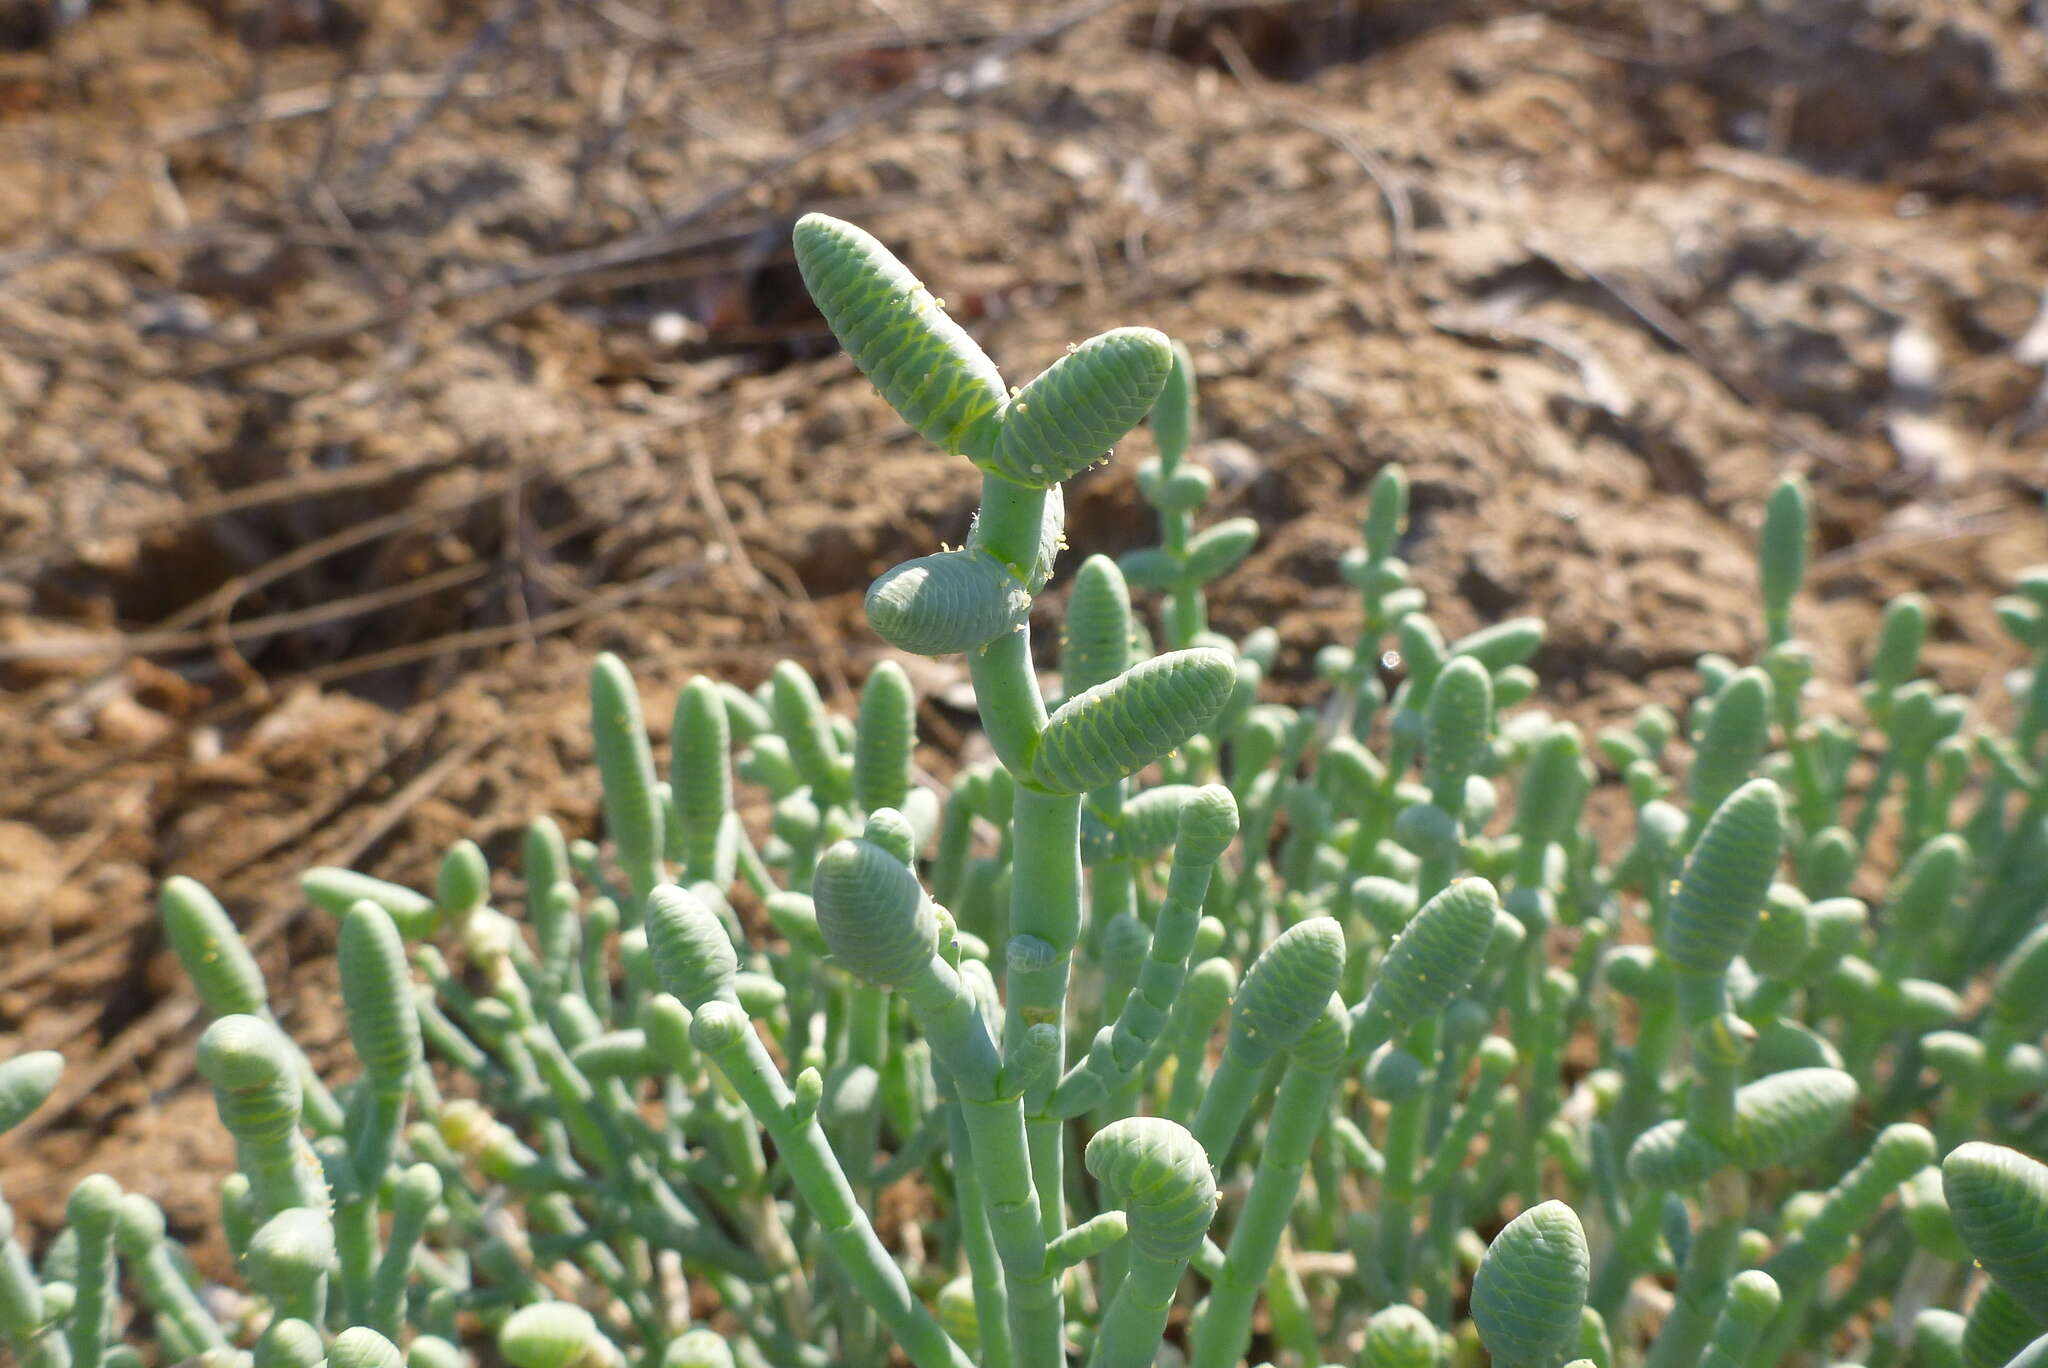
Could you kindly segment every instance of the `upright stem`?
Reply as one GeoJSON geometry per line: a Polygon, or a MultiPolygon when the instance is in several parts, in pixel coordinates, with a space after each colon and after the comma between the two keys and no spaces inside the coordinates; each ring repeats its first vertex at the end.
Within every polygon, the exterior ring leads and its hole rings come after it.
{"type": "Polygon", "coordinates": [[[1881,756],[1875,775],[1865,790],[1862,804],[1852,833],[1859,852],[1867,849],[1879,815],[1899,766],[1898,748],[1895,742],[1881,756]]]}
{"type": "MultiPolygon", "coordinates": [[[[1082,875],[1078,841],[1080,798],[1046,794],[1027,787],[1024,780],[1047,715],[1033,665],[1028,624],[969,654],[970,670],[985,731],[999,759],[1017,782],[1013,811],[1013,871],[1011,883],[1011,941],[1035,940],[1030,954],[1007,954],[1005,1055],[1015,1051],[1032,1025],[1049,1024],[1061,1033],[1060,1068],[1049,1070],[1024,1098],[1032,1174],[1047,1239],[1065,1230],[1061,1126],[1045,1114],[1051,1091],[1064,1068],[1067,981],[1082,919],[1082,875]]],[[[977,543],[1023,578],[1030,576],[1041,548],[1045,495],[990,474],[984,479],[977,543]]]]}
{"type": "MultiPolygon", "coordinates": [[[[1031,1027],[1048,1023],[1060,1033],[1059,1062],[1065,1060],[1066,1005],[1072,958],[1081,926],[1082,870],[1079,852],[1080,798],[1041,793],[1019,786],[1013,808],[1015,851],[1011,892],[1011,940],[1033,937],[1047,948],[1032,956],[1013,956],[1009,965],[1004,1043],[1006,1056],[1016,1050],[1031,1027]]],[[[1064,1068],[1044,1071],[1024,1096],[1033,1175],[1048,1240],[1065,1230],[1061,1122],[1049,1113],[1049,1100],[1064,1068]]]]}
{"type": "Polygon", "coordinates": [[[753,1113],[774,1135],[780,1159],[818,1224],[823,1244],[840,1264],[860,1296],[877,1312],[909,1359],[920,1368],[971,1368],[970,1361],[942,1330],[908,1286],[900,1268],[876,1236],[815,1116],[796,1119],[789,1090],[757,1034],[748,1028],[713,1055],[713,1060],[753,1113]]]}
{"type": "Polygon", "coordinates": [[[1087,1361],[1090,1368],[1114,1368],[1151,1363],[1157,1352],[1179,1283],[1186,1268],[1186,1261],[1162,1259],[1141,1249],[1133,1249],[1128,1272],[1097,1326],[1095,1342],[1087,1361]]]}
{"type": "Polygon", "coordinates": [[[1737,1246],[1747,1208],[1746,1176],[1734,1170],[1724,1170],[1710,1179],[1702,1198],[1702,1219],[1681,1272],[1674,1305],[1645,1360],[1645,1368],[1690,1368],[1698,1362],[1726,1294],[1728,1282],[1736,1270],[1737,1246]]]}
{"type": "Polygon", "coordinates": [[[1212,1287],[1190,1360],[1192,1368],[1226,1368],[1236,1363],[1250,1341],[1256,1297],[1280,1247],[1313,1144],[1330,1109],[1331,1096],[1338,1077],[1336,1070],[1305,1065],[1297,1060],[1289,1065],[1276,1098],[1273,1115],[1247,1202],[1232,1236],[1222,1274],[1212,1287]]]}
{"type": "Polygon", "coordinates": [[[1226,1048],[1201,1095],[1200,1104],[1188,1129],[1210,1158],[1212,1168],[1224,1170],[1231,1149],[1263,1086],[1269,1059],[1249,1060],[1244,1052],[1226,1048]]]}
{"type": "Polygon", "coordinates": [[[1662,1105],[1664,1071],[1679,1024],[1677,1003],[1673,994],[1655,989],[1641,1004],[1637,1040],[1626,1064],[1622,1096],[1618,1104],[1614,1127],[1616,1153],[1625,1154],[1636,1138],[1654,1122],[1662,1105]]]}
{"type": "MultiPolygon", "coordinates": [[[[1392,1105],[1387,1124],[1385,1146],[1386,1165],[1382,1182],[1380,1265],[1398,1296],[1408,1286],[1414,1243],[1414,1200],[1424,1161],[1423,1144],[1430,1097],[1424,1091],[1392,1105]]],[[[1425,1062],[1437,1059],[1438,1018],[1431,1016],[1416,1024],[1405,1039],[1408,1052],[1425,1062]]]]}
{"type": "Polygon", "coordinates": [[[1030,758],[1047,715],[1032,662],[1029,631],[1027,626],[1007,634],[966,656],[985,731],[999,760],[1014,778],[1028,774],[1030,758]]]}
{"type": "Polygon", "coordinates": [[[890,1030],[888,989],[856,980],[852,987],[847,1026],[848,1064],[873,1070],[876,1078],[874,1093],[846,1126],[844,1135],[836,1138],[856,1192],[865,1200],[871,1199],[876,1149],[879,1145],[880,1124],[879,1081],[889,1057],[890,1030]]]}
{"type": "MultiPolygon", "coordinates": [[[[973,1163],[955,1165],[961,1240],[967,1254],[979,1336],[979,1355],[983,1368],[1011,1368],[1014,1358],[1008,1318],[1008,1298],[999,1254],[990,1230],[984,1195],[973,1163]]],[[[955,1156],[971,1155],[971,1143],[960,1101],[955,1097],[944,1102],[949,1140],[955,1156]]],[[[949,1080],[945,1086],[948,1093],[953,1091],[949,1080]]]]}
{"type": "MultiPolygon", "coordinates": [[[[1021,783],[1047,716],[1032,660],[1029,623],[967,655],[983,726],[1000,762],[1021,783]]],[[[981,547],[1009,567],[1022,580],[1030,577],[1041,548],[1045,491],[1025,489],[993,474],[984,477],[976,540],[981,547]]]]}
{"type": "Polygon", "coordinates": [[[377,1249],[377,1205],[373,1189],[368,1192],[358,1189],[345,1193],[338,1193],[333,1218],[339,1269],[339,1290],[345,1314],[351,1323],[360,1324],[367,1320],[377,1249]]]}
{"type": "MultiPolygon", "coordinates": [[[[1142,963],[1125,966],[1102,963],[1102,930],[1107,923],[1136,907],[1134,870],[1128,861],[1112,860],[1090,871],[1091,900],[1088,938],[1101,972],[1101,1017],[1104,1025],[1117,1020],[1123,1006],[1133,994],[1142,963]]],[[[1137,1114],[1140,1082],[1135,1078],[1108,1093],[1091,1112],[1095,1130],[1121,1117],[1137,1114]]],[[[1128,1242],[1119,1241],[1097,1257],[1102,1282],[1108,1287],[1120,1286],[1128,1261],[1128,1242]]],[[[1110,795],[1120,809],[1124,784],[1111,785],[1110,795]]]]}
{"type": "Polygon", "coordinates": [[[1642,1188],[1635,1193],[1627,1223],[1604,1258],[1589,1292],[1587,1304],[1613,1327],[1636,1277],[1650,1263],[1656,1248],[1663,1202],[1664,1189],[1642,1188]]]}
{"type": "MultiPolygon", "coordinates": [[[[1195,636],[1207,629],[1206,608],[1203,593],[1199,585],[1183,581],[1168,592],[1164,621],[1170,646],[1177,650],[1190,646],[1195,636]]],[[[1185,555],[1192,527],[1192,515],[1189,511],[1176,509],[1161,512],[1162,548],[1177,557],[1185,555]]]]}

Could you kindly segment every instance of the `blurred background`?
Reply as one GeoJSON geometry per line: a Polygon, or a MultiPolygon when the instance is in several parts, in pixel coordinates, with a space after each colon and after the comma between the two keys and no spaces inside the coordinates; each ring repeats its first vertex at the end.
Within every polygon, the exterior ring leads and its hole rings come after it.
{"type": "MultiPolygon", "coordinates": [[[[1280,630],[1282,688],[1304,688],[1315,649],[1354,631],[1353,597],[1336,576],[1372,473],[1398,458],[1415,479],[1409,558],[1447,632],[1529,612],[1549,618],[1545,703],[1589,725],[1683,693],[1698,653],[1755,648],[1751,543],[1768,486],[1788,469],[1814,481],[1821,542],[1800,626],[1829,681],[1852,679],[1884,599],[1919,588],[1940,613],[1928,658],[1945,687],[1996,700],[2009,657],[1988,603],[2020,567],[2048,560],[2040,497],[2048,478],[2048,7],[2022,0],[1555,0],[1111,0],[1007,5],[976,0],[0,0],[0,1053],[55,1047],[73,1058],[60,1099],[0,1147],[9,1201],[41,1223],[88,1165],[163,1200],[181,1233],[203,1221],[229,1145],[189,1075],[196,1004],[154,928],[153,886],[174,871],[205,879],[249,929],[301,1042],[339,1040],[327,923],[301,914],[296,871],[336,863],[418,883],[459,835],[508,864],[524,822],[549,809],[577,836],[594,828],[583,683],[594,650],[619,650],[640,675],[659,742],[675,687],[700,669],[750,684],[793,655],[843,700],[878,656],[859,598],[888,564],[964,539],[978,477],[916,440],[839,355],[797,282],[786,233],[811,208],[856,220],[896,247],[1017,383],[1105,327],[1149,323],[1189,343],[1201,378],[1201,459],[1219,475],[1215,515],[1256,515],[1263,545],[1213,600],[1220,628],[1280,630]]],[[[1145,436],[1070,487],[1069,560],[1153,540],[1132,480],[1145,436]]],[[[958,661],[915,662],[931,771],[955,764],[973,718],[958,661]]]]}

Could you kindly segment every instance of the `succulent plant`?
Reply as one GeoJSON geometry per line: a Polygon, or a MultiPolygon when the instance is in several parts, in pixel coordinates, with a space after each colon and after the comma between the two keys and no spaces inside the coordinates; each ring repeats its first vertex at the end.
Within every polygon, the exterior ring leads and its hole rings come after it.
{"type": "MultiPolygon", "coordinates": [[[[164,882],[162,923],[212,1017],[197,1058],[237,1152],[219,1214],[248,1296],[203,1287],[152,1202],[91,1174],[71,1194],[63,1230],[35,1259],[0,1201],[0,1343],[29,1368],[111,1368],[192,1361],[214,1368],[455,1368],[478,1359],[525,1368],[808,1368],[905,1360],[921,1368],[1362,1363],[1683,1368],[1838,1362],[2030,1367],[2048,1356],[2048,1165],[2048,992],[2047,571],[2027,574],[1997,613],[2028,656],[2007,730],[1969,729],[1965,704],[1917,675],[1932,609],[1912,595],[1888,604],[1862,689],[1868,725],[1805,713],[1810,657],[1796,640],[1814,497],[1792,477],[1765,504],[1756,663],[1705,657],[1687,724],[1654,705],[1592,739],[1530,703],[1544,624],[1520,617],[1447,641],[1402,558],[1411,491],[1395,465],[1373,478],[1358,549],[1337,570],[1360,596],[1359,636],[1316,657],[1326,697],[1310,709],[1260,701],[1279,640],[1212,632],[1206,593],[1257,541],[1249,518],[1198,525],[1216,484],[1200,464],[1194,359],[1154,330],[1123,327],[1083,343],[1015,390],[925,286],[867,232],[815,214],[795,226],[797,265],[835,336],[907,424],[983,473],[971,538],[883,573],[866,598],[870,623],[898,651],[965,656],[994,763],[966,766],[943,792],[919,774],[913,677],[888,659],[870,669],[856,719],[834,718],[802,666],[784,661],[755,692],[698,677],[679,691],[663,770],[626,663],[601,657],[589,683],[604,842],[574,841],[536,814],[516,885],[459,841],[429,894],[340,868],[308,871],[302,892],[338,919],[340,981],[357,1068],[329,1086],[285,1035],[229,910],[187,877],[164,882]],[[1063,489],[1149,415],[1157,457],[1138,472],[1159,544],[1076,568],[1052,696],[1032,652],[1033,614],[1062,552],[1063,489]],[[1628,839],[1603,848],[1585,802],[1609,778],[1634,819],[1628,839]],[[764,792],[767,825],[743,820],[736,782],[764,792]]],[[[61,1060],[45,1052],[0,1063],[0,1131],[27,1118],[56,1087],[61,1060]]]]}

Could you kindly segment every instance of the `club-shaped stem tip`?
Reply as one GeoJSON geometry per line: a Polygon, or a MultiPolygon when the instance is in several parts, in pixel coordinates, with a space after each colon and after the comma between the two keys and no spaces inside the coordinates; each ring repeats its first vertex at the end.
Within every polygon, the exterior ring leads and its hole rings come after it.
{"type": "Polygon", "coordinates": [[[1129,1238],[1133,1247],[1161,1262],[1187,1261],[1199,1250],[1216,1211],[1218,1196],[1208,1157],[1186,1128],[1162,1117],[1125,1117],[1098,1130],[1085,1149],[1084,1162],[1087,1169],[1126,1212],[1129,1238]]]}
{"type": "Polygon", "coordinates": [[[647,901],[647,934],[657,976],[666,990],[694,1010],[706,1002],[731,996],[738,960],[729,935],[716,914],[693,891],[674,885],[657,886],[647,901]]]}
{"type": "Polygon", "coordinates": [[[827,850],[818,863],[812,889],[818,924],[833,959],[850,972],[882,986],[902,986],[925,971],[938,944],[939,929],[935,909],[907,865],[892,852],[864,838],[839,842],[827,850]]]}
{"type": "Polygon", "coordinates": [[[1494,1238],[1473,1280],[1471,1308],[1482,1342],[1502,1368],[1552,1368],[1577,1339],[1588,1286],[1589,1254],[1584,1232],[1576,1213],[1562,1202],[1548,1200],[1518,1216],[1494,1238]]]}

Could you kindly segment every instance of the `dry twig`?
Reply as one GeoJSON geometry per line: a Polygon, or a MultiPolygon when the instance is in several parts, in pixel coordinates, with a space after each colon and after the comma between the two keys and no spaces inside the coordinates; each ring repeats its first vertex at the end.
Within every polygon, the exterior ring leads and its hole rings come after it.
{"type": "Polygon", "coordinates": [[[386,139],[361,153],[347,178],[350,186],[360,188],[376,177],[394,156],[443,109],[476,65],[487,54],[504,43],[509,34],[531,14],[534,0],[504,0],[471,40],[447,66],[428,95],[386,139]]]}
{"type": "Polygon", "coordinates": [[[1239,39],[1227,28],[1218,25],[1208,36],[1249,98],[1262,109],[1298,127],[1328,139],[1357,163],[1379,190],[1388,219],[1392,253],[1396,266],[1405,270],[1412,256],[1413,212],[1406,187],[1385,160],[1346,131],[1273,98],[1265,82],[1255,70],[1239,39]]]}
{"type": "Polygon", "coordinates": [[[833,117],[797,138],[787,151],[652,226],[596,247],[502,268],[457,286],[425,286],[405,299],[350,319],[272,338],[184,371],[179,378],[193,378],[269,361],[385,329],[442,306],[508,290],[524,290],[521,312],[553,298],[582,278],[689,250],[692,235],[705,221],[743,201],[746,196],[871,125],[905,112],[983,63],[1038,45],[1120,5],[1124,0],[1080,0],[1050,18],[977,47],[954,61],[929,68],[901,87],[833,117]]]}

